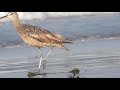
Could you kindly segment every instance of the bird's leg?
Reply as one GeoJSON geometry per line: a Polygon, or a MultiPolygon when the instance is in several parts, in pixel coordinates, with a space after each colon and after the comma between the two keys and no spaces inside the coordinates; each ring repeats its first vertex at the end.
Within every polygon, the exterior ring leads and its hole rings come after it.
{"type": "Polygon", "coordinates": [[[41,51],[40,49],[40,54],[41,52],[40,60],[38,69],[38,73],[39,73],[42,65],[42,61],[44,61],[43,65],[43,69],[45,69],[46,65],[45,61],[46,63],[46,60],[50,54],[53,50],[53,48],[51,48],[51,49],[45,57],[44,59],[41,51]]]}
{"type": "Polygon", "coordinates": [[[43,58],[42,57],[41,55],[40,60],[38,70],[39,73],[41,68],[43,58]]]}
{"type": "Polygon", "coordinates": [[[53,50],[53,48],[50,49],[50,50],[43,60],[46,60],[53,50]]]}
{"type": "Polygon", "coordinates": [[[53,50],[53,46],[48,53],[43,60],[44,61],[43,65],[43,69],[45,69],[46,65],[46,60],[53,50]]]}
{"type": "Polygon", "coordinates": [[[41,68],[43,57],[42,52],[39,50],[41,54],[39,63],[38,72],[39,73],[41,68]]]}

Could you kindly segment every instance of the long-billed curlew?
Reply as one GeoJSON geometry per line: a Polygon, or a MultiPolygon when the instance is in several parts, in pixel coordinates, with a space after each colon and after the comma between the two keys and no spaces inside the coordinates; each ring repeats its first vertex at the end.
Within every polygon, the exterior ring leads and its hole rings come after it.
{"type": "Polygon", "coordinates": [[[43,47],[49,47],[51,48],[47,55],[46,55],[44,59],[42,55],[41,55],[38,69],[38,73],[39,71],[40,73],[41,65],[42,60],[46,60],[48,56],[49,56],[55,46],[56,47],[62,48],[68,50],[63,44],[64,43],[71,43],[71,41],[66,39],[60,35],[49,31],[42,28],[36,27],[31,25],[23,24],[20,23],[19,18],[17,12],[9,12],[8,14],[0,18],[0,19],[8,17],[9,18],[12,20],[13,24],[15,27],[17,32],[24,41],[26,43],[31,46],[36,47],[40,48],[39,49],[43,47]]]}

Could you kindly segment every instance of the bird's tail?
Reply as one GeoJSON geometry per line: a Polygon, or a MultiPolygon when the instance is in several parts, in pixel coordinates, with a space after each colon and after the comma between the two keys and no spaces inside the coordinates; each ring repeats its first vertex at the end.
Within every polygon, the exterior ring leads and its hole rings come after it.
{"type": "Polygon", "coordinates": [[[72,44],[74,42],[70,41],[65,41],[62,43],[71,43],[72,44]]]}
{"type": "Polygon", "coordinates": [[[69,39],[66,39],[62,42],[65,43],[73,43],[73,41],[69,39]]]}
{"type": "MultiPolygon", "coordinates": [[[[62,42],[65,43],[73,44],[73,41],[69,39],[66,39],[62,42]]],[[[69,49],[62,44],[63,49],[68,50],[66,51],[71,51],[69,49]]]]}
{"type": "Polygon", "coordinates": [[[72,40],[64,39],[61,43],[57,43],[56,46],[60,48],[67,50],[65,51],[70,51],[68,48],[63,45],[63,43],[73,43],[72,40]]]}

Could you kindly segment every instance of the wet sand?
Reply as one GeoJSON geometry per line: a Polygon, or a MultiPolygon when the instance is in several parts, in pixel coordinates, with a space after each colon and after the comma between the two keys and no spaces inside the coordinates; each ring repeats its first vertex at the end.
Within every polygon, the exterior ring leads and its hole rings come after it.
{"type": "MultiPolygon", "coordinates": [[[[120,75],[119,70],[120,72],[120,46],[120,39],[115,39],[117,40],[106,40],[94,41],[96,40],[85,42],[81,42],[77,41],[73,44],[75,45],[67,45],[70,49],[72,51],[68,52],[60,49],[55,49],[52,53],[47,60],[47,68],[42,72],[47,74],[43,75],[38,75],[33,78],[36,78],[42,77],[45,78],[67,78],[72,74],[68,72],[74,68],[78,68],[80,71],[79,77],[88,78],[93,77],[91,78],[98,77],[119,77],[120,75]],[[77,48],[75,47],[79,46],[79,48],[77,48]],[[102,43],[102,44],[99,43],[103,42],[102,43]]],[[[29,47],[22,47],[20,48],[6,48],[0,49],[0,77],[3,78],[25,78],[29,77],[27,75],[29,71],[36,71],[36,70],[38,66],[39,59],[38,57],[39,53],[38,49],[29,47]]],[[[41,50],[45,53],[44,54],[50,49],[43,49],[41,50]]]]}
{"type": "MultiPolygon", "coordinates": [[[[37,75],[33,77],[28,77],[28,72],[33,71],[33,72],[37,70],[39,61],[39,50],[36,48],[31,47],[24,45],[17,35],[13,28],[8,25],[10,24],[6,24],[10,27],[4,27],[3,23],[0,26],[4,31],[5,32],[0,31],[1,35],[0,36],[0,43],[4,46],[0,46],[0,78],[70,78],[73,74],[69,72],[75,68],[76,68],[80,69],[79,78],[108,78],[110,77],[115,78],[120,77],[120,39],[119,34],[120,30],[120,23],[119,16],[115,16],[115,17],[111,15],[112,16],[90,16],[79,18],[81,17],[52,19],[38,23],[38,21],[33,20],[33,22],[26,21],[26,23],[30,22],[28,23],[35,25],[44,27],[48,29],[49,30],[57,32],[65,36],[67,36],[73,39],[75,43],[71,44],[66,44],[66,46],[71,50],[68,52],[62,49],[55,48],[47,60],[46,69],[43,71],[44,75],[37,75]],[[18,45],[18,47],[15,47],[11,45],[18,45]],[[95,37],[91,36],[92,35],[93,35],[96,34],[95,37]],[[100,38],[97,34],[101,35],[100,38]],[[86,35],[90,35],[90,37],[88,36],[84,36],[86,35]],[[18,43],[14,43],[15,40],[18,43]],[[84,37],[80,37],[80,35],[82,36],[84,37]],[[112,35],[112,37],[110,36],[108,35],[112,35]]],[[[44,54],[45,55],[49,50],[50,49],[46,48],[42,50],[44,54]]]]}

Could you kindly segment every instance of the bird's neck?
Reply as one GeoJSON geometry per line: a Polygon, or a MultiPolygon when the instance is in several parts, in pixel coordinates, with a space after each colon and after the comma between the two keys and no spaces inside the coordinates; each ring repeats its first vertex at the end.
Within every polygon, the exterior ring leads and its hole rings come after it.
{"type": "Polygon", "coordinates": [[[19,19],[17,15],[16,17],[12,19],[12,21],[16,29],[21,26],[20,20],[19,19]]]}

